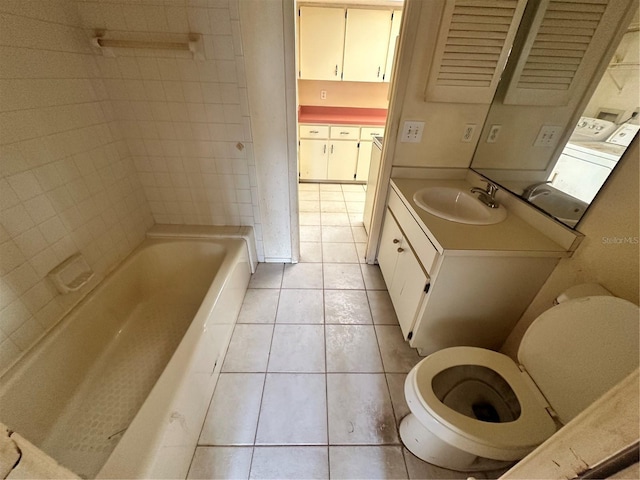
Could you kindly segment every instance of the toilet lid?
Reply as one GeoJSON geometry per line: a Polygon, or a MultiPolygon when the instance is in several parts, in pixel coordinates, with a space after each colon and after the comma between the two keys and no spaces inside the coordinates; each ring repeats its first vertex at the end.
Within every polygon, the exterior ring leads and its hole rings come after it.
{"type": "Polygon", "coordinates": [[[580,298],[561,303],[540,315],[531,325],[523,337],[518,353],[518,358],[558,415],[561,422],[565,424],[639,366],[639,308],[626,300],[614,297],[595,296],[580,298]]]}
{"type": "MultiPolygon", "coordinates": [[[[416,373],[412,380],[414,388],[420,393],[419,397],[423,407],[436,422],[431,422],[436,429],[440,428],[439,437],[476,455],[503,460],[517,460],[527,454],[556,431],[555,423],[524,379],[522,374],[515,362],[505,355],[489,350],[473,347],[451,347],[433,353],[420,362],[414,369],[416,373]],[[512,422],[498,423],[490,423],[471,418],[448,407],[437,398],[432,387],[433,378],[441,372],[451,367],[461,365],[474,365],[487,367],[500,375],[509,385],[517,397],[521,407],[520,416],[512,422]]],[[[419,417],[424,413],[412,408],[412,413],[419,417]]],[[[423,417],[420,421],[429,422],[429,417],[423,417]]]]}

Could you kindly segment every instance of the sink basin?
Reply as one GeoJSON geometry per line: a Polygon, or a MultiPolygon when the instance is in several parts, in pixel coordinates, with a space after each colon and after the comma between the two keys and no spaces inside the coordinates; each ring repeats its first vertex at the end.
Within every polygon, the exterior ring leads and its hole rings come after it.
{"type": "Polygon", "coordinates": [[[496,224],[504,220],[507,216],[507,211],[502,205],[497,208],[491,208],[485,205],[466,189],[442,186],[443,187],[429,187],[421,189],[414,194],[413,199],[417,206],[431,214],[447,220],[459,223],[477,225],[485,225],[496,224]]]}

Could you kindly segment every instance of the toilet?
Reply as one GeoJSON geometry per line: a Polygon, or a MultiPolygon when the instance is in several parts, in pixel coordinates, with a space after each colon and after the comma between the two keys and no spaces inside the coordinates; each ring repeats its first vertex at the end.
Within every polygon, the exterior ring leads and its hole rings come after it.
{"type": "Polygon", "coordinates": [[[507,356],[490,350],[466,346],[445,348],[426,357],[411,370],[405,381],[405,397],[411,412],[400,423],[400,436],[405,446],[420,459],[440,467],[461,471],[482,471],[506,467],[525,456],[617,383],[638,367],[639,335],[639,308],[630,302],[611,296],[577,296],[584,292],[607,292],[601,287],[577,286],[557,298],[559,303],[539,316],[525,333],[518,351],[518,364],[507,356]]]}

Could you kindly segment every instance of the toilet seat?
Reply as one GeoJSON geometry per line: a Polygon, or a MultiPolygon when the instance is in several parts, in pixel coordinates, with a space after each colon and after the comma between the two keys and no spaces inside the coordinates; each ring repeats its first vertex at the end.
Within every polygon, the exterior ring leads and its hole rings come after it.
{"type": "Polygon", "coordinates": [[[412,412],[418,418],[443,440],[478,456],[506,461],[517,460],[527,454],[553,434],[557,429],[554,421],[546,410],[539,392],[534,392],[533,387],[528,385],[525,375],[511,358],[497,352],[474,347],[451,347],[436,352],[423,359],[408,375],[405,387],[406,397],[412,412]],[[521,414],[515,421],[502,423],[489,423],[468,417],[450,408],[440,401],[433,392],[432,383],[434,377],[446,369],[462,365],[474,365],[487,367],[500,375],[509,385],[517,397],[521,407],[521,414]],[[411,408],[413,402],[419,402],[423,408],[411,408]]]}

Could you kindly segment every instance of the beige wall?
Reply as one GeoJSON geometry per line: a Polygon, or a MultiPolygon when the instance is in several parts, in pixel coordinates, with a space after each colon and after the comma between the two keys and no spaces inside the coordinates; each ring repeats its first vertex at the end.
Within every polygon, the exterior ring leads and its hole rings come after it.
{"type": "Polygon", "coordinates": [[[0,172],[0,373],[50,329],[86,293],[87,287],[74,294],[59,295],[46,276],[50,270],[79,250],[97,273],[95,283],[140,243],[153,220],[126,143],[115,119],[96,62],[84,33],[80,28],[76,5],[70,1],[42,2],[14,2],[0,1],[0,172]]]}
{"type": "Polygon", "coordinates": [[[339,107],[382,108],[386,109],[388,105],[388,101],[387,97],[389,88],[389,83],[375,83],[328,81],[298,80],[298,100],[300,105],[339,107]],[[320,98],[322,89],[327,92],[327,97],[325,101],[320,98]]]}
{"type": "Polygon", "coordinates": [[[533,320],[544,311],[551,307],[554,298],[572,285],[595,282],[601,284],[615,295],[637,304],[639,300],[639,166],[640,149],[637,136],[634,141],[576,229],[586,236],[572,258],[562,259],[516,326],[502,348],[503,352],[515,357],[522,336],[533,320]]]}

